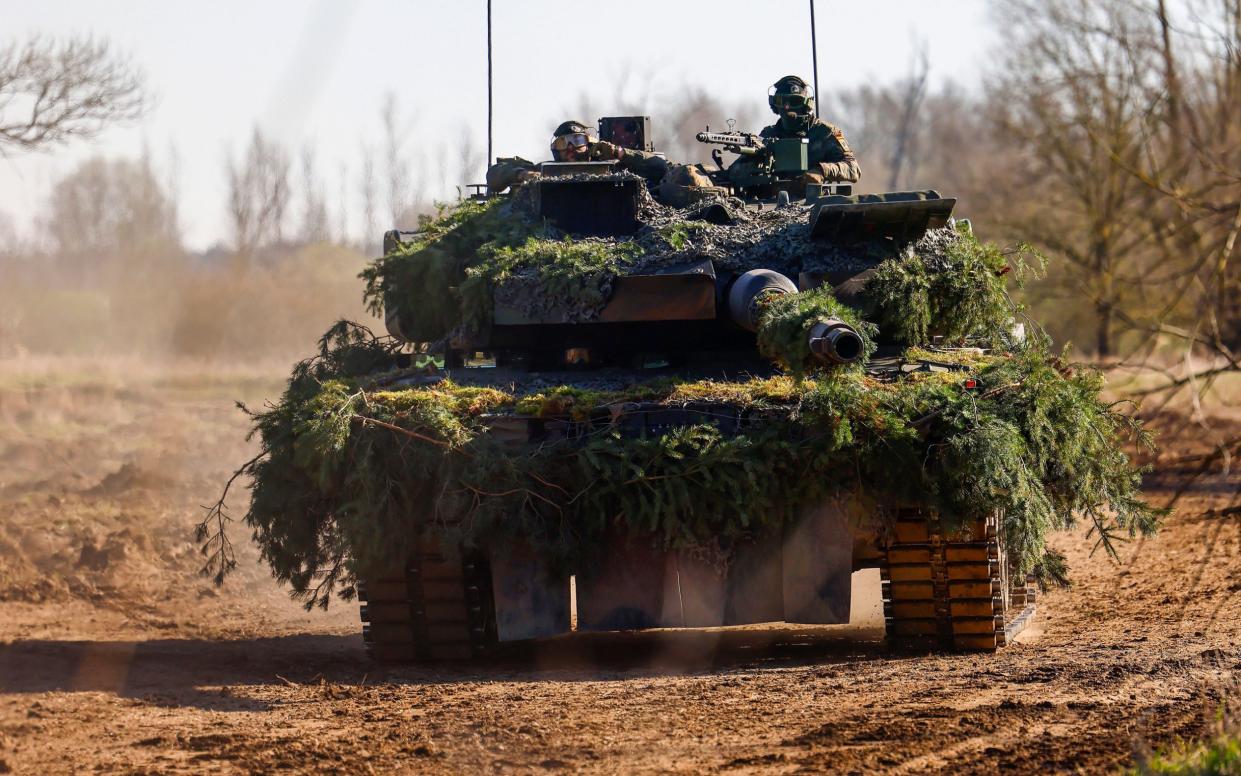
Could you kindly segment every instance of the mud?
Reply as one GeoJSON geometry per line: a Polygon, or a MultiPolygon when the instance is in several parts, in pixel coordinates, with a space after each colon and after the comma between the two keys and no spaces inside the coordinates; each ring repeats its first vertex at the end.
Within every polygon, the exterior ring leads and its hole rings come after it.
{"type": "MultiPolygon", "coordinates": [[[[247,543],[239,548],[240,572],[220,590],[195,574],[201,562],[190,536],[199,505],[211,501],[232,464],[246,458],[245,418],[230,404],[235,397],[258,401],[279,391],[278,368],[263,373],[141,370],[24,375],[11,363],[0,365],[0,773],[494,772],[892,773],[1105,772],[1131,760],[1135,749],[1201,733],[1241,665],[1241,520],[1195,516],[1229,495],[1237,475],[1186,492],[1178,515],[1156,538],[1123,546],[1119,564],[1096,552],[1081,533],[1055,537],[1073,565],[1074,588],[1044,595],[1034,626],[998,655],[893,654],[878,641],[875,572],[858,572],[854,624],[838,628],[771,627],[572,636],[513,648],[477,666],[380,666],[364,659],[355,607],[306,613],[270,581],[247,543]]],[[[1163,477],[1157,486],[1174,490],[1175,478],[1163,477]]]]}

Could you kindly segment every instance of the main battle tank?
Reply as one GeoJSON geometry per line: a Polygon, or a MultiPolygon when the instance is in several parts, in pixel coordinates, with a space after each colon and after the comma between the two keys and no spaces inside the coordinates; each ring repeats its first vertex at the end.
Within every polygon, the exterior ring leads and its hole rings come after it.
{"type": "MultiPolygon", "coordinates": [[[[757,329],[762,311],[774,298],[828,286],[837,299],[868,316],[867,281],[877,265],[931,233],[964,228],[951,219],[955,201],[930,191],[854,196],[846,186],[803,186],[804,152],[794,148],[771,152],[770,176],[738,186],[714,174],[721,189],[684,208],[669,208],[652,199],[645,182],[606,163],[544,163],[540,176],[491,208],[525,214],[579,245],[646,244],[644,255],[599,281],[588,301],[557,299],[558,290],[534,281],[491,292],[484,323],[457,327],[429,323],[416,289],[386,287],[386,322],[391,335],[413,346],[425,372],[401,385],[427,385],[446,379],[459,386],[500,387],[519,394],[570,386],[581,392],[609,392],[659,379],[737,381],[778,375],[785,369],[760,353],[757,329]]],[[[1035,591],[1027,579],[1010,573],[997,516],[964,522],[891,498],[883,529],[855,514],[883,499],[871,497],[863,504],[836,496],[806,507],[794,518],[706,553],[669,545],[666,537],[610,527],[604,552],[577,567],[551,566],[535,547],[519,541],[460,544],[453,530],[421,531],[406,564],[362,571],[358,587],[366,646],[376,659],[455,659],[485,654],[499,644],[566,633],[664,627],[708,627],[770,622],[833,624],[849,622],[852,574],[859,569],[879,568],[888,640],[893,643],[991,651],[1005,644],[1033,616],[1035,591]]],[[[657,436],[672,429],[708,423],[727,436],[763,425],[764,411],[717,400],[644,401],[640,398],[606,406],[567,406],[534,415],[500,411],[485,417],[486,427],[518,457],[539,446],[573,443],[601,431],[628,438],[657,436]]],[[[968,370],[949,348],[920,359],[842,319],[825,314],[804,331],[805,351],[818,369],[862,367],[874,381],[889,382],[928,372],[968,370]]],[[[420,234],[392,231],[384,235],[384,254],[397,255],[418,242],[420,234]]]]}

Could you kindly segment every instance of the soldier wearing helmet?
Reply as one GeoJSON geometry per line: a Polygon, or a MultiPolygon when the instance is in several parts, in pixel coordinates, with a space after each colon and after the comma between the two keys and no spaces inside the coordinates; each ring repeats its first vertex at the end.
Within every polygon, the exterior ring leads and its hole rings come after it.
{"type": "Polygon", "coordinates": [[[761,137],[770,139],[800,137],[809,138],[808,158],[810,169],[806,176],[805,183],[840,182],[857,182],[860,177],[860,168],[840,129],[816,116],[814,95],[808,84],[798,76],[788,74],[770,87],[768,99],[770,108],[780,119],[760,132],[761,137]]]}
{"type": "MultiPolygon", "coordinates": [[[[561,123],[554,131],[550,147],[553,160],[557,162],[586,161],[617,161],[620,169],[627,170],[643,177],[653,184],[659,182],[668,171],[669,165],[666,159],[654,153],[627,148],[605,141],[598,140],[591,128],[581,122],[569,120],[561,123]]],[[[519,157],[499,159],[487,172],[486,181],[489,192],[497,193],[538,176],[537,165],[519,157]]]]}
{"type": "Polygon", "coordinates": [[[589,161],[591,157],[591,148],[599,142],[592,129],[578,121],[564,121],[554,131],[550,147],[553,159],[558,162],[577,161],[589,161]]]}
{"type": "MultiPolygon", "coordinates": [[[[553,161],[560,162],[589,160],[591,146],[596,140],[589,127],[581,122],[569,120],[563,122],[554,130],[550,148],[553,161]]],[[[498,158],[496,163],[489,168],[486,174],[486,182],[489,193],[498,193],[532,179],[539,177],[537,164],[520,157],[498,158]]]]}

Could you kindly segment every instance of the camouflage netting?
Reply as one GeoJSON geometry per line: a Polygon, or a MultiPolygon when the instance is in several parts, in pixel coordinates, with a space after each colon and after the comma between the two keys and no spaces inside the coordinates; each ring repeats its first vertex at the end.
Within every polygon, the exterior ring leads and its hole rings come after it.
{"type": "Polygon", "coordinates": [[[573,238],[537,218],[528,186],[510,198],[458,204],[425,223],[417,238],[375,262],[363,272],[366,301],[374,314],[397,308],[403,330],[428,343],[472,331],[490,322],[493,299],[547,320],[590,321],[606,305],[616,275],[649,273],[662,267],[711,259],[718,272],[738,272],[767,267],[795,279],[802,273],[859,272],[875,269],[880,276],[871,281],[878,309],[872,312],[884,335],[912,345],[939,334],[953,339],[1002,337],[1015,312],[1001,275],[1010,270],[1021,280],[1032,252],[1023,247],[1007,253],[977,241],[967,229],[937,229],[899,252],[883,239],[842,246],[810,238],[805,209],[794,208],[749,212],[736,201],[713,200],[685,210],[661,205],[644,192],[640,210],[641,228],[629,238],[573,238]],[[711,223],[723,213],[732,223],[711,223]]]}
{"type": "MultiPolygon", "coordinates": [[[[344,321],[324,335],[318,354],[298,365],[280,402],[252,416],[263,450],[238,472],[252,477],[253,498],[245,518],[274,574],[309,604],[326,604],[334,591],[348,597],[358,576],[402,563],[420,529],[439,530],[474,546],[521,537],[562,568],[582,569],[617,530],[659,536],[669,547],[699,547],[725,555],[734,544],[781,525],[832,494],[851,496],[879,532],[896,505],[920,504],[960,523],[1000,512],[1006,541],[1021,573],[1060,568],[1044,549],[1047,532],[1089,519],[1108,548],[1113,537],[1153,531],[1159,515],[1139,497],[1140,477],[1122,448],[1127,438],[1147,441],[1138,423],[1100,399],[1103,379],[1095,370],[1062,362],[1038,335],[1025,344],[1008,341],[1016,309],[1004,289],[1005,272],[1023,269],[1019,257],[980,243],[967,233],[940,229],[908,249],[879,257],[868,247],[850,253],[818,248],[784,252],[763,242],[772,232],[794,239],[800,224],[786,211],[750,216],[730,226],[667,220],[654,202],[643,205],[648,224],[631,241],[573,240],[523,218],[517,197],[507,201],[462,204],[428,225],[417,243],[379,260],[365,274],[368,298],[377,305],[401,288],[419,288],[418,297],[398,300],[411,325],[439,337],[486,320],[491,299],[530,285],[556,289],[567,321],[585,319],[606,301],[612,277],[648,263],[706,257],[737,270],[765,264],[795,276],[800,268],[847,262],[874,268],[875,320],[888,323],[917,359],[934,336],[999,345],[992,351],[957,351],[969,371],[927,372],[884,383],[856,367],[817,372],[805,353],[805,330],[823,313],[854,321],[871,349],[873,329],[824,289],[779,297],[762,312],[757,340],[762,353],[784,366],[789,375],[727,382],[671,379],[588,387],[534,383],[496,387],[464,386],[397,367],[399,345],[344,321]],[[734,424],[699,423],[644,437],[623,436],[608,420],[609,409],[636,401],[727,410],[734,424]],[[557,418],[573,430],[557,441],[514,448],[487,430],[508,416],[557,418]]],[[[229,566],[223,515],[217,509],[206,549],[219,572],[229,566]]]]}

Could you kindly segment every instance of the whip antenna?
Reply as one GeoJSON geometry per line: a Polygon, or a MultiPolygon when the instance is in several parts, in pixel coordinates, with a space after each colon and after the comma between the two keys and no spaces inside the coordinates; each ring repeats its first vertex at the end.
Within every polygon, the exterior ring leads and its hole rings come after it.
{"type": "Polygon", "coordinates": [[[494,162],[492,140],[493,116],[492,63],[492,45],[491,0],[487,0],[486,8],[487,20],[487,148],[488,160],[486,164],[490,165],[494,162]]]}
{"type": "Polygon", "coordinates": [[[816,114],[819,100],[817,57],[817,46],[815,22],[815,0],[809,0],[810,14],[810,26],[812,46],[813,79],[814,91],[814,96],[816,100],[816,114]]]}

